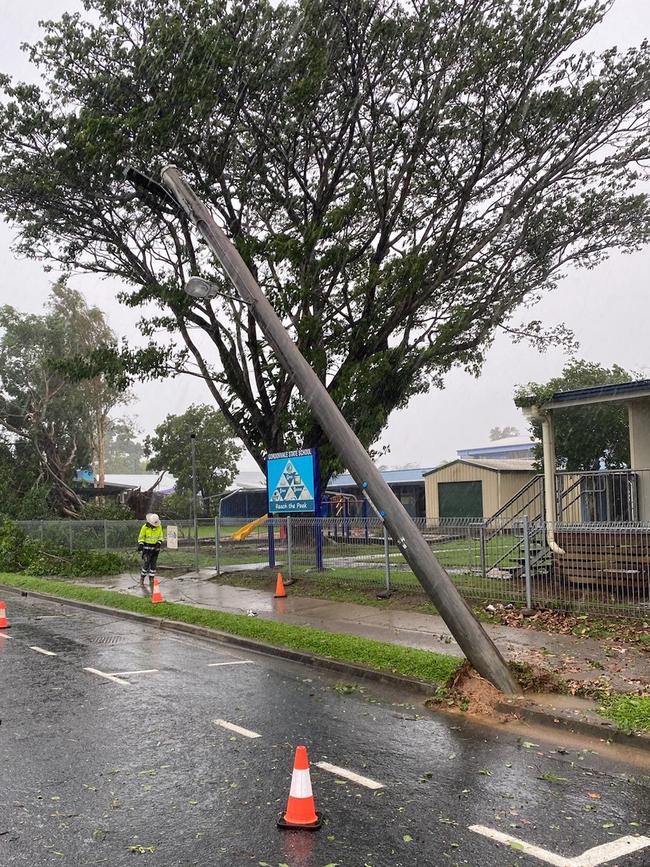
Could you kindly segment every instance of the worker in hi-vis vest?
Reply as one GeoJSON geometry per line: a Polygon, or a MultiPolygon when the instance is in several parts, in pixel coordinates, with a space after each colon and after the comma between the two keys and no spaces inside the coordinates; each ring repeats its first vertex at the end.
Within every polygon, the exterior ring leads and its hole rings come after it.
{"type": "Polygon", "coordinates": [[[145,579],[148,575],[150,583],[152,583],[156,573],[156,568],[158,556],[162,546],[163,536],[163,532],[160,519],[158,515],[154,513],[150,513],[146,515],[146,521],[141,528],[138,539],[138,550],[142,557],[142,565],[140,579],[140,584],[144,585],[145,579]]]}

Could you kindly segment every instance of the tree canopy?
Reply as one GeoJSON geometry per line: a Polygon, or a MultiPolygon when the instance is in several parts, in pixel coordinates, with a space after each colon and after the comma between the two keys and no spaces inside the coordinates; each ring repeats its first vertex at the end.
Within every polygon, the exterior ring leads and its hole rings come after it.
{"type": "Polygon", "coordinates": [[[502,428],[497,426],[491,429],[489,435],[490,441],[496,441],[507,438],[519,436],[519,432],[517,428],[513,426],[506,426],[502,428]]]}
{"type": "Polygon", "coordinates": [[[168,416],[144,442],[144,451],[148,458],[148,468],[159,472],[168,471],[176,477],[176,494],[188,494],[192,491],[191,434],[196,434],[195,442],[197,489],[202,498],[212,498],[228,489],[235,475],[237,462],[241,454],[241,447],[234,439],[228,424],[221,413],[206,405],[192,405],[182,414],[168,416]]]}
{"type": "MultiPolygon", "coordinates": [[[[0,425],[6,433],[5,442],[13,454],[33,467],[35,461],[39,471],[31,487],[43,487],[50,508],[71,517],[78,517],[83,504],[73,487],[75,471],[91,464],[99,446],[110,409],[122,399],[121,392],[99,375],[91,381],[72,383],[60,368],[74,359],[82,347],[89,348],[112,334],[100,309],[88,306],[80,293],[60,281],[53,287],[46,312],[41,316],[21,312],[8,305],[0,308],[0,425]],[[26,448],[32,457],[28,460],[25,454],[26,448]]],[[[43,508],[43,497],[34,492],[30,496],[43,508]]]]}
{"type": "Polygon", "coordinates": [[[105,458],[106,472],[115,474],[128,473],[140,473],[145,471],[143,444],[138,440],[138,434],[132,421],[127,418],[109,418],[107,428],[106,437],[105,458]]]}
{"type": "MultiPolygon", "coordinates": [[[[570,408],[554,412],[553,421],[558,469],[567,470],[598,470],[602,468],[623,468],[629,466],[630,454],[628,415],[626,406],[619,403],[604,403],[570,408]]],[[[549,400],[555,392],[593,386],[629,382],[636,377],[618,365],[607,368],[599,364],[575,359],[564,367],[561,374],[545,383],[529,383],[516,389],[515,402],[521,406],[540,405],[549,400]]],[[[533,420],[530,425],[531,433],[536,440],[535,456],[539,469],[542,465],[541,422],[533,420]]]]}
{"type": "Polygon", "coordinates": [[[3,78],[4,99],[0,112],[0,209],[19,228],[18,250],[81,271],[118,276],[125,284],[122,300],[135,309],[143,305],[144,348],[110,346],[95,353],[88,372],[104,369],[123,383],[132,376],[161,376],[181,370],[204,378],[214,402],[262,467],[265,452],[300,446],[320,446],[324,481],[337,466],[332,450],[246,307],[236,300],[216,265],[186,223],[137,198],[121,176],[126,163],[152,174],[168,161],[178,164],[232,239],[302,351],[367,447],[377,440],[391,412],[441,380],[455,364],[477,372],[498,328],[542,343],[567,336],[561,326],[547,334],[539,321],[518,322],[517,311],[531,305],[573,266],[593,266],[612,249],[632,250],[648,240],[649,198],[637,190],[648,175],[650,68],[648,43],[625,52],[585,53],[577,44],[606,13],[611,3],[582,0],[419,0],[403,4],[385,0],[303,0],[294,4],[252,0],[85,0],[86,15],[71,14],[44,24],[45,36],[28,50],[44,84],[26,85],[3,78]],[[190,273],[222,283],[226,296],[211,302],[189,300],[181,288],[190,273]]]}
{"type": "Polygon", "coordinates": [[[0,431],[0,514],[15,519],[45,519],[55,517],[52,501],[52,484],[44,479],[38,456],[28,441],[8,435],[5,431],[0,431]]]}

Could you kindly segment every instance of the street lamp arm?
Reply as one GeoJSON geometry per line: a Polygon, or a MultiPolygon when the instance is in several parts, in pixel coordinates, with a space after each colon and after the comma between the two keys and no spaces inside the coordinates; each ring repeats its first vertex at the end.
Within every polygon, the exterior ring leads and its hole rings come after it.
{"type": "Polygon", "coordinates": [[[124,168],[124,177],[132,184],[136,191],[136,193],[150,203],[151,198],[156,199],[159,205],[164,204],[166,210],[176,216],[185,216],[185,212],[175,197],[166,188],[156,181],[133,167],[129,165],[124,168]]]}

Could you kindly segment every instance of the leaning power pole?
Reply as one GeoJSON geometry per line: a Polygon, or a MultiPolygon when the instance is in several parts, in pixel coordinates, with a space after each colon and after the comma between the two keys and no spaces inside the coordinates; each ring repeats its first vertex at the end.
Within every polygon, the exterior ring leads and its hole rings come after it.
{"type": "Polygon", "coordinates": [[[399,500],[382,477],[324,386],[291,339],[278,316],[237,251],[176,167],[169,164],[161,173],[163,184],[203,237],[242,299],[248,306],[283,367],[294,382],[346,467],[388,529],[404,557],[439,612],[468,659],[477,671],[505,693],[516,693],[520,690],[504,659],[479,623],[399,500]]]}

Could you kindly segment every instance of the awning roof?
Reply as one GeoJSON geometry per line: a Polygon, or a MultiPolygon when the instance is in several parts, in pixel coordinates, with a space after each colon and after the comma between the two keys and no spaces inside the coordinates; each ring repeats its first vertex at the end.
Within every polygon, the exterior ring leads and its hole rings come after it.
{"type": "Polygon", "coordinates": [[[478,467],[494,471],[498,473],[503,472],[525,472],[529,473],[534,472],[535,466],[535,462],[531,459],[504,459],[500,460],[496,459],[492,460],[479,458],[458,458],[426,472],[425,475],[429,476],[447,468],[453,464],[464,464],[469,466],[478,467]]]}
{"type": "Polygon", "coordinates": [[[646,379],[624,383],[595,386],[554,393],[551,400],[542,405],[544,409],[551,409],[605,402],[615,402],[641,398],[650,397],[650,379],[646,379]]]}

